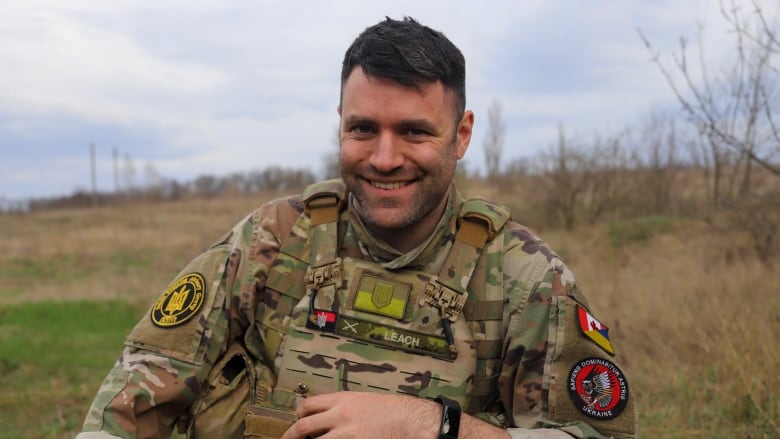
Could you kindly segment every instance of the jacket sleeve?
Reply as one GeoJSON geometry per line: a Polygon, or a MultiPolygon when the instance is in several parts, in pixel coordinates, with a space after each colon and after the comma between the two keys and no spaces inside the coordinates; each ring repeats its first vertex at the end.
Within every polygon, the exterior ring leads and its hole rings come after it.
{"type": "MultiPolygon", "coordinates": [[[[92,403],[83,425],[83,432],[104,432],[116,437],[169,437],[175,425],[195,399],[205,376],[224,349],[228,335],[230,298],[235,275],[225,270],[234,270],[240,261],[230,255],[235,243],[231,242],[232,232],[228,238],[218,243],[191,261],[159,296],[126,338],[123,352],[103,382],[92,403]]],[[[83,433],[77,438],[86,438],[94,436],[83,433]]]]}
{"type": "Polygon", "coordinates": [[[101,385],[86,416],[79,439],[98,438],[168,438],[178,423],[186,421],[189,408],[197,398],[212,367],[226,349],[229,339],[245,332],[249,318],[241,313],[240,283],[236,278],[247,277],[242,271],[252,269],[243,260],[253,235],[252,218],[248,217],[216,244],[189,263],[160,295],[127,337],[123,352],[101,385]]]}
{"type": "Polygon", "coordinates": [[[508,431],[512,437],[519,439],[573,437],[583,439],[636,438],[636,423],[633,398],[630,394],[627,380],[617,365],[604,325],[600,325],[597,336],[584,331],[581,320],[590,325],[600,324],[590,312],[585,298],[578,289],[573,274],[545,244],[526,230],[514,230],[504,257],[505,285],[508,301],[504,357],[499,379],[499,392],[506,415],[510,418],[508,431]],[[591,382],[597,382],[601,387],[590,386],[591,382]],[[605,339],[597,338],[602,333],[605,339]]]}

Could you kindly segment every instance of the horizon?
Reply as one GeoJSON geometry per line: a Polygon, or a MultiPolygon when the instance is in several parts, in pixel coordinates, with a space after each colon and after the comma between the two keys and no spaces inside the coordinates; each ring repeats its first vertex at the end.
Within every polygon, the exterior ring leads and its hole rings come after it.
{"type": "Polygon", "coordinates": [[[310,170],[321,176],[321,164],[336,148],[333,132],[336,128],[340,65],[344,50],[359,32],[387,15],[396,18],[408,15],[448,36],[463,51],[467,64],[467,106],[477,114],[474,136],[463,166],[470,170],[482,170],[488,105],[499,101],[506,128],[504,151],[506,162],[528,158],[555,143],[559,124],[576,136],[610,135],[644,120],[655,111],[671,111],[679,105],[638,34],[639,29],[667,59],[678,49],[678,38],[695,39],[702,25],[708,66],[718,68],[733,50],[733,41],[714,1],[606,1],[590,6],[563,0],[527,2],[521,8],[507,0],[476,8],[465,3],[404,1],[388,6],[349,1],[327,5],[268,1],[250,5],[233,5],[211,0],[196,3],[139,4],[127,1],[107,5],[91,0],[79,0],[64,4],[38,0],[6,6],[0,37],[15,44],[0,45],[0,64],[14,67],[3,70],[0,91],[0,199],[13,200],[61,196],[92,189],[90,145],[95,144],[97,189],[102,193],[114,189],[114,153],[135,163],[139,174],[150,164],[160,177],[186,182],[203,175],[221,176],[274,166],[310,170]]]}

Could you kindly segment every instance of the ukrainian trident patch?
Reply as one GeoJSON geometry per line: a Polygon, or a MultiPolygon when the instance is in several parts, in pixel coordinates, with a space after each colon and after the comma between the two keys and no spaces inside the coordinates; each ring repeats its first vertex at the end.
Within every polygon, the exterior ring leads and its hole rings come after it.
{"type": "Polygon", "coordinates": [[[613,347],[609,338],[608,332],[609,328],[596,319],[584,308],[580,306],[577,306],[579,326],[585,336],[589,338],[605,351],[611,355],[615,355],[613,347]]]}
{"type": "Polygon", "coordinates": [[[306,321],[306,328],[332,332],[335,331],[337,317],[337,313],[327,310],[316,309],[309,313],[308,319],[306,321]]]}
{"type": "Polygon", "coordinates": [[[394,318],[400,320],[404,318],[405,312],[412,288],[410,284],[386,278],[382,276],[363,271],[360,276],[357,282],[358,286],[353,305],[354,309],[394,318]]]}
{"type": "Polygon", "coordinates": [[[200,309],[203,303],[205,291],[205,278],[199,273],[190,273],[180,277],[172,284],[168,288],[159,298],[155,304],[151,312],[151,320],[157,326],[163,328],[170,328],[178,326],[190,320],[200,309]]]}

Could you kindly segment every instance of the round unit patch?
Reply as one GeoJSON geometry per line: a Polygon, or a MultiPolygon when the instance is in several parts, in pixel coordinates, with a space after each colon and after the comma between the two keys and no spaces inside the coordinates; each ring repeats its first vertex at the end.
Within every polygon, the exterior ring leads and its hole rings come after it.
{"type": "Polygon", "coordinates": [[[581,361],[574,366],[569,373],[567,383],[570,396],[577,409],[591,418],[604,420],[616,418],[625,409],[629,396],[629,389],[627,381],[621,370],[613,363],[605,359],[593,357],[581,361]]]}
{"type": "Polygon", "coordinates": [[[156,326],[164,328],[170,328],[183,324],[192,318],[200,309],[203,302],[205,290],[205,279],[200,273],[191,273],[182,276],[173,283],[160,297],[155,304],[151,312],[151,320],[156,326]]]}

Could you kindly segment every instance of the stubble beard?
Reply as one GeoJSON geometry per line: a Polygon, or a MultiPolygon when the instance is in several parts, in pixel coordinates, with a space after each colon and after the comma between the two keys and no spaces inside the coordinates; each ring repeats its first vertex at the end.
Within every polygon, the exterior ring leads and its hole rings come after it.
{"type": "Polygon", "coordinates": [[[356,200],[355,211],[365,226],[373,230],[385,230],[402,231],[410,228],[417,224],[441,205],[449,190],[454,174],[454,166],[448,164],[450,157],[441,157],[444,162],[434,173],[427,173],[416,179],[414,184],[418,185],[418,193],[407,207],[403,205],[397,200],[387,199],[372,200],[365,192],[357,174],[347,172],[342,168],[341,172],[343,181],[356,200]],[[394,209],[394,214],[390,218],[383,209],[394,209]],[[453,169],[449,169],[450,165],[453,169]]]}
{"type": "Polygon", "coordinates": [[[356,198],[355,210],[363,224],[371,230],[386,230],[401,231],[409,229],[418,223],[441,205],[452,183],[457,165],[456,150],[457,133],[455,133],[448,147],[444,150],[441,160],[441,165],[430,172],[423,172],[414,179],[414,184],[418,185],[419,192],[405,211],[397,200],[381,199],[376,203],[371,203],[361,184],[361,175],[372,175],[361,171],[357,168],[345,169],[340,159],[339,163],[340,173],[348,191],[356,198]],[[403,214],[391,219],[379,212],[377,208],[394,208],[403,214]]]}
{"type": "Polygon", "coordinates": [[[376,201],[370,201],[361,188],[356,186],[353,191],[347,183],[355,198],[356,202],[355,209],[363,224],[370,229],[377,230],[385,230],[402,231],[410,228],[418,223],[440,205],[442,198],[446,196],[448,185],[443,188],[434,188],[422,186],[418,196],[413,199],[410,204],[405,206],[395,200],[383,199],[376,201]],[[386,215],[387,209],[394,209],[393,215],[386,215]]]}

